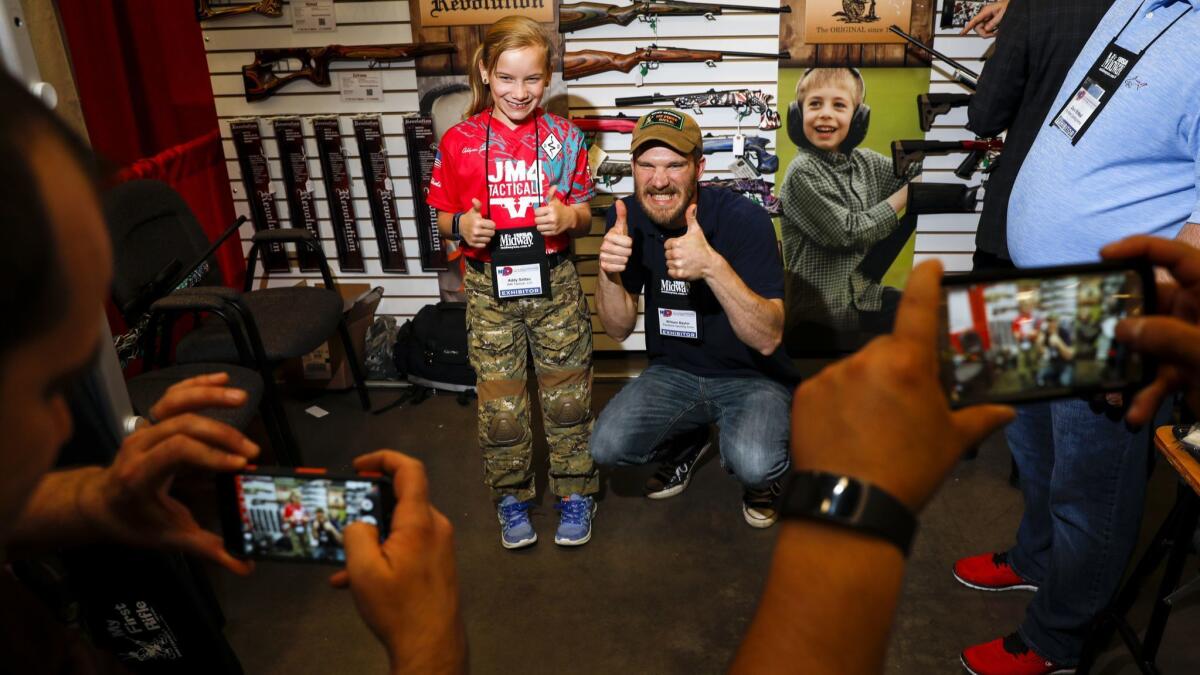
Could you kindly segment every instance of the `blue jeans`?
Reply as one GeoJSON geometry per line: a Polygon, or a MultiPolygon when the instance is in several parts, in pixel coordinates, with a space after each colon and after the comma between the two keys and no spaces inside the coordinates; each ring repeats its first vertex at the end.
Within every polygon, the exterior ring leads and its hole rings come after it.
{"type": "Polygon", "coordinates": [[[791,465],[788,448],[791,392],[781,384],[765,378],[701,377],[665,365],[652,365],[616,395],[599,414],[590,442],[592,457],[598,465],[644,464],[655,459],[655,450],[662,442],[713,423],[719,427],[719,444],[723,465],[732,471],[745,487],[760,488],[781,477],[791,465]]]}
{"type": "Polygon", "coordinates": [[[1007,440],[1019,469],[1025,509],[1017,534],[1017,545],[1009,551],[1008,560],[1016,573],[1039,588],[1028,608],[1019,632],[1026,643],[1042,656],[1065,666],[1076,664],[1092,620],[1113,597],[1137,541],[1147,481],[1148,427],[1135,434],[1128,431],[1121,421],[1114,422],[1091,411],[1085,401],[1067,400],[1021,406],[1017,418],[1006,430],[1007,440]]]}

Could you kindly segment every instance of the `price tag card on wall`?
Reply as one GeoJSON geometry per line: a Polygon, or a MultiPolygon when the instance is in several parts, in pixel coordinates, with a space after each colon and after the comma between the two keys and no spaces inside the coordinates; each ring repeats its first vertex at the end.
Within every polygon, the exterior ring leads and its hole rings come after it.
{"type": "Polygon", "coordinates": [[[383,102],[382,74],[378,72],[354,72],[341,74],[340,85],[341,102],[362,102],[366,101],[383,102]]]}
{"type": "Polygon", "coordinates": [[[336,21],[334,9],[334,0],[293,0],[291,4],[293,15],[293,31],[298,32],[331,32],[336,30],[336,21]]]}

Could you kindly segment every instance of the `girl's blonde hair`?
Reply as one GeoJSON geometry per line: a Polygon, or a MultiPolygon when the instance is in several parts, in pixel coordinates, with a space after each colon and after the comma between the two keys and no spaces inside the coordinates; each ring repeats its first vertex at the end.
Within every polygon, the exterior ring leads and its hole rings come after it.
{"type": "Polygon", "coordinates": [[[516,15],[512,15],[499,20],[489,28],[482,43],[475,51],[469,71],[469,79],[472,95],[472,101],[468,115],[475,115],[490,107],[493,103],[490,91],[483,81],[479,71],[479,64],[482,63],[488,73],[492,73],[496,68],[500,55],[506,51],[531,47],[540,48],[544,54],[544,82],[548,83],[551,75],[551,55],[552,43],[540,25],[528,17],[516,15]]]}

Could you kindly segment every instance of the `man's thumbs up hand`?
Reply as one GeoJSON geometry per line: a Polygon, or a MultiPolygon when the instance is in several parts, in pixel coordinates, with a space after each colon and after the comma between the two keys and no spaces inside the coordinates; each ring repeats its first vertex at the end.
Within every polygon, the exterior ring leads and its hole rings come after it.
{"type": "Polygon", "coordinates": [[[633,239],[628,235],[627,214],[624,202],[618,199],[614,205],[616,212],[616,218],[613,225],[606,233],[600,248],[599,258],[601,271],[607,274],[617,274],[624,271],[632,254],[633,239]]]}
{"type": "Polygon", "coordinates": [[[693,281],[705,278],[709,272],[716,254],[709,244],[697,217],[697,205],[691,204],[685,214],[687,229],[684,234],[667,240],[664,246],[668,275],[672,278],[693,281]]]}

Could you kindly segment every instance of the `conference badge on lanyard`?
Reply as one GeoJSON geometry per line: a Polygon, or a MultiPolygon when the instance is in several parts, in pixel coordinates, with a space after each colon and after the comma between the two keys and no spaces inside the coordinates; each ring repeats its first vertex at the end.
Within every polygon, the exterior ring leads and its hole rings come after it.
{"type": "Polygon", "coordinates": [[[1071,140],[1072,145],[1077,144],[1123,82],[1142,55],[1117,46],[1114,41],[1108,44],[1075,91],[1051,123],[1071,140]]]}
{"type": "Polygon", "coordinates": [[[657,308],[658,329],[661,336],[696,340],[702,340],[702,329],[698,313],[692,300],[692,286],[688,281],[671,279],[664,276],[657,279],[658,287],[654,290],[657,308]]]}
{"type": "Polygon", "coordinates": [[[496,244],[492,252],[493,272],[492,276],[494,296],[499,300],[534,297],[549,297],[550,291],[548,260],[545,251],[545,241],[543,235],[534,227],[499,230],[495,238],[496,244]]]}

